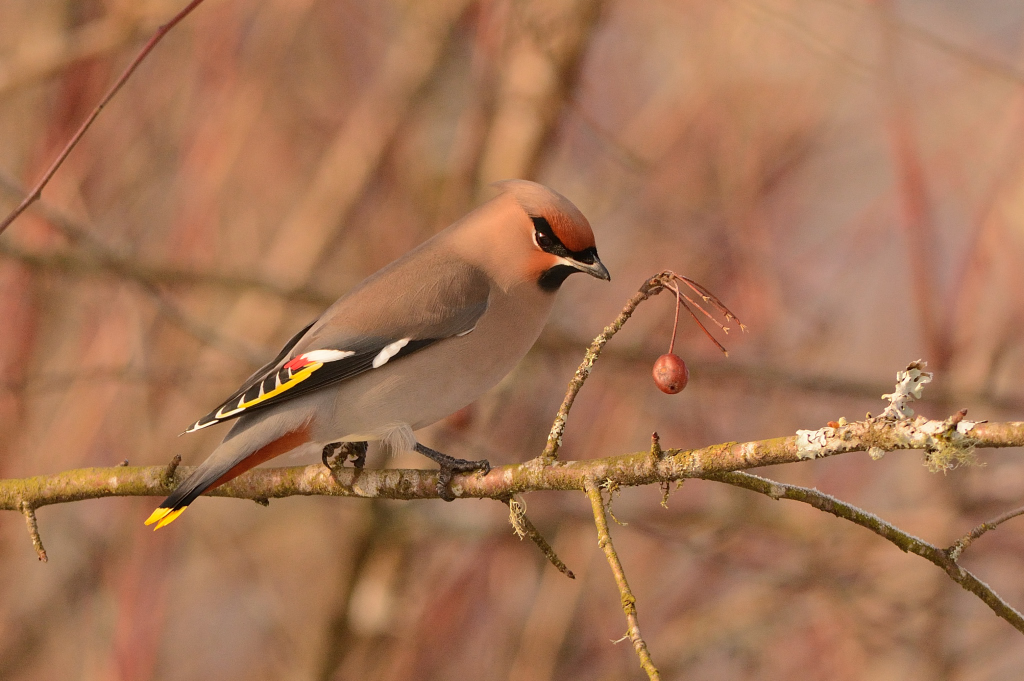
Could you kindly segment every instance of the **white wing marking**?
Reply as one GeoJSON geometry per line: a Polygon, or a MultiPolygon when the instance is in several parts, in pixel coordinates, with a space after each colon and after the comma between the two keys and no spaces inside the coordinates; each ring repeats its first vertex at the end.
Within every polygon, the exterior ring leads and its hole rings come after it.
{"type": "Polygon", "coordinates": [[[355,351],[350,351],[327,349],[321,349],[302,354],[303,359],[313,362],[330,362],[346,358],[355,354],[355,351]]]}
{"type": "Polygon", "coordinates": [[[389,344],[382,349],[374,359],[372,363],[374,369],[379,368],[385,364],[404,347],[408,344],[411,338],[404,338],[389,344]]]}

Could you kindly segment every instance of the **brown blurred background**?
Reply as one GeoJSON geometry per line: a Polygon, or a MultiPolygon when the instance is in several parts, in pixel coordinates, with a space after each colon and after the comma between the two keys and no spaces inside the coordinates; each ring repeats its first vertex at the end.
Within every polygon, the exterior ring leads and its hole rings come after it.
{"type": "MultiPolygon", "coordinates": [[[[687,322],[677,348],[691,365],[691,384],[679,397],[663,396],[649,378],[652,360],[667,349],[673,308],[667,295],[647,303],[609,347],[572,411],[562,457],[589,458],[645,449],[654,429],[674,448],[777,436],[878,410],[897,370],[921,356],[939,373],[918,411],[935,418],[969,406],[973,419],[1014,420],[1024,415],[1024,4],[1011,0],[772,0],[597,2],[590,0],[440,0],[402,3],[359,0],[208,0],[161,44],[99,119],[35,206],[0,238],[0,477],[21,477],[78,467],[202,460],[224,431],[176,437],[331,300],[474,206],[491,180],[534,178],[569,196],[589,217],[613,282],[569,279],[543,339],[517,370],[469,411],[423,432],[423,441],[453,455],[505,463],[535,457],[582,349],[647,276],[668,267],[711,287],[750,327],[749,335],[726,337],[726,360],[687,322]]],[[[579,578],[571,582],[548,565],[533,545],[513,537],[505,506],[493,501],[406,503],[294,497],[262,507],[238,500],[203,499],[175,525],[155,535],[142,525],[156,499],[109,499],[43,508],[38,515],[51,562],[38,564],[19,514],[0,515],[0,679],[640,679],[643,675],[627,641],[619,599],[582,494],[527,494],[528,512],[579,578]]],[[[625,489],[615,500],[613,534],[636,596],[645,637],[666,679],[994,680],[1022,678],[1024,639],[933,566],[856,527],[804,507],[701,481],[689,481],[661,508],[659,489],[625,489]]],[[[185,0],[3,0],[0,4],[0,210],[11,210],[144,41],[185,0]]],[[[1024,498],[1024,461],[1012,451],[980,453],[985,466],[929,475],[918,453],[854,454],[765,473],[837,494],[941,546],[1024,498]]],[[[1001,528],[970,547],[963,562],[1018,607],[1024,605],[1024,520],[1001,528]]],[[[427,466],[417,455],[389,459],[371,450],[369,466],[427,466]]]]}

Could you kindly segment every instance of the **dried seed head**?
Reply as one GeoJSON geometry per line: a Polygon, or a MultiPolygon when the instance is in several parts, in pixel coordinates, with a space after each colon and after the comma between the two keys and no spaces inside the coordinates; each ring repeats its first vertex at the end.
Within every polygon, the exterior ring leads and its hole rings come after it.
{"type": "Polygon", "coordinates": [[[688,383],[689,373],[684,361],[679,356],[670,353],[663,355],[656,360],[653,369],[653,375],[655,383],[660,390],[668,394],[676,394],[683,390],[688,383]]]}

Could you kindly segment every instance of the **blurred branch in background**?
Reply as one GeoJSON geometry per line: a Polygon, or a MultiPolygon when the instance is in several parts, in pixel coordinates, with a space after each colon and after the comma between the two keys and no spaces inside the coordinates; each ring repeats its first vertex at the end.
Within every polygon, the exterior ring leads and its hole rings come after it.
{"type": "MultiPolygon", "coordinates": [[[[152,265],[140,262],[138,258],[107,244],[94,234],[96,230],[80,223],[59,209],[40,199],[36,207],[49,224],[62,234],[74,248],[33,252],[6,241],[0,242],[0,257],[10,258],[30,268],[81,276],[105,274],[147,286],[213,286],[235,291],[251,290],[269,293],[320,308],[330,305],[337,297],[321,294],[305,288],[287,289],[263,279],[202,272],[169,265],[152,265]]],[[[14,198],[25,196],[26,192],[0,171],[0,190],[14,198]]]]}
{"type": "Polygon", "coordinates": [[[42,272],[54,272],[73,277],[104,275],[149,286],[215,287],[234,292],[252,291],[271,294],[293,302],[307,304],[313,307],[322,308],[332,303],[336,297],[314,291],[307,288],[287,289],[262,279],[205,272],[165,265],[141,263],[136,258],[113,256],[98,258],[91,254],[68,250],[43,253],[35,253],[21,249],[12,244],[0,243],[0,258],[8,258],[34,270],[42,272]]]}
{"type": "Polygon", "coordinates": [[[23,41],[19,50],[0,62],[0,97],[6,96],[15,90],[56,75],[74,63],[119,49],[137,38],[142,31],[154,29],[162,18],[154,15],[143,17],[133,12],[134,5],[113,6],[109,15],[80,27],[67,34],[55,35],[48,41],[36,39],[23,41]]]}
{"type": "MultiPolygon", "coordinates": [[[[206,277],[175,268],[161,267],[148,267],[129,255],[120,253],[114,248],[107,245],[90,230],[59,210],[41,202],[39,208],[48,222],[82,253],[74,251],[31,253],[5,242],[0,242],[0,257],[7,257],[31,268],[81,274],[102,272],[137,286],[152,299],[158,312],[169,321],[204,344],[237,355],[255,367],[264,361],[261,352],[244,342],[223,336],[214,328],[194,318],[171,300],[161,289],[160,285],[187,284],[196,285],[203,283],[231,289],[264,290],[282,295],[281,290],[268,283],[229,277],[206,277]]],[[[11,180],[0,173],[0,189],[12,195],[21,196],[26,194],[11,180]]],[[[304,291],[283,294],[301,298],[304,291]]]]}
{"type": "Polygon", "coordinates": [[[163,37],[204,0],[192,0],[166,23],[161,25],[103,97],[67,143],[41,178],[32,188],[19,205],[0,222],[0,233],[4,232],[9,225],[33,203],[41,198],[42,191],[105,107],[124,85],[141,63],[163,37]]]}

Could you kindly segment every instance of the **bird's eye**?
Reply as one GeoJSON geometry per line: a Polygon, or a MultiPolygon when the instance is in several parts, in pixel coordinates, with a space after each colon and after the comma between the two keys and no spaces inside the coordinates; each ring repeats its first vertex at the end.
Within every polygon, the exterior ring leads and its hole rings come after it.
{"type": "Polygon", "coordinates": [[[538,230],[535,233],[536,244],[543,250],[547,251],[554,247],[554,240],[548,235],[538,230]]]}

